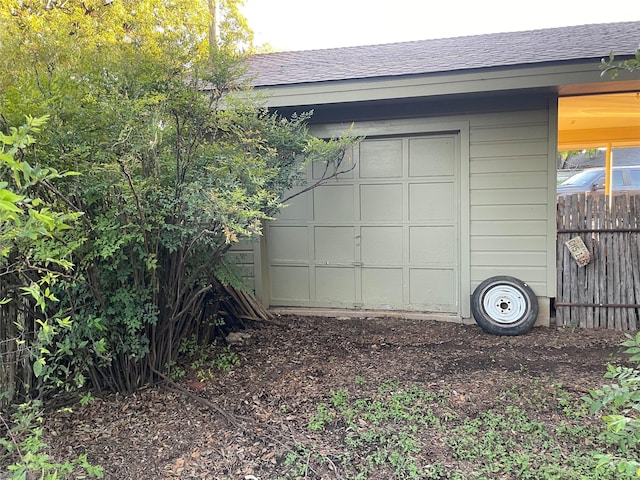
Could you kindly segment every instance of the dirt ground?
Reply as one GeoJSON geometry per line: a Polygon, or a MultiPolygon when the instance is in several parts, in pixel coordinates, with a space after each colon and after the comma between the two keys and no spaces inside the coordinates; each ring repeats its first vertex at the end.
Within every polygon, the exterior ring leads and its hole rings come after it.
{"type": "MultiPolygon", "coordinates": [[[[314,440],[316,448],[330,452],[334,445],[319,445],[307,426],[319,403],[330,401],[330,392],[353,385],[356,376],[372,386],[391,381],[420,385],[423,389],[454,392],[462,409],[473,411],[495,402],[496,391],[510,384],[525,397],[531,379],[557,384],[562,383],[566,389],[581,394],[601,383],[607,362],[618,361],[623,333],[603,330],[537,328],[530,334],[517,337],[499,337],[486,334],[476,326],[419,320],[360,318],[347,319],[279,317],[280,325],[248,331],[249,336],[232,348],[242,360],[239,365],[201,384],[190,375],[178,381],[181,386],[215,405],[211,408],[173,389],[164,387],[150,388],[131,396],[107,395],[71,412],[58,412],[48,420],[45,441],[49,442],[53,456],[87,454],[91,463],[104,466],[107,479],[146,479],[191,478],[264,480],[276,478],[288,450],[314,440]]],[[[342,478],[337,474],[333,476],[310,473],[306,478],[342,478]]]]}

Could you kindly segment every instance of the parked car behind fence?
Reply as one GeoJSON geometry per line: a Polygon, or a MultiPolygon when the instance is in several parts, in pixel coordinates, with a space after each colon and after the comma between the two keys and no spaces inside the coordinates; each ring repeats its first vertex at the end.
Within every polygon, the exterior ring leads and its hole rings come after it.
{"type": "MultiPolygon", "coordinates": [[[[605,167],[587,169],[575,174],[557,186],[557,196],[576,194],[574,193],[603,192],[605,185],[605,167]]],[[[612,193],[618,193],[626,192],[631,193],[640,193],[640,165],[636,166],[612,167],[612,193]]]]}

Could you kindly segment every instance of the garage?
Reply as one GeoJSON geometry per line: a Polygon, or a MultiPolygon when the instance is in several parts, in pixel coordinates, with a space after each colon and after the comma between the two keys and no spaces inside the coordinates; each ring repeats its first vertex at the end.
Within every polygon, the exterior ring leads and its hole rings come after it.
{"type": "MultiPolygon", "coordinates": [[[[459,314],[460,296],[460,136],[458,132],[435,132],[392,136],[369,136],[352,151],[354,170],[326,184],[295,198],[276,220],[266,226],[266,264],[270,306],[284,306],[444,312],[459,314]]],[[[309,172],[316,179],[320,172],[309,172]]]]}
{"type": "MultiPolygon", "coordinates": [[[[269,307],[307,307],[428,312],[440,312],[446,320],[472,321],[471,294],[489,278],[510,276],[527,285],[538,304],[537,325],[550,325],[556,293],[556,161],[558,144],[564,142],[558,104],[560,99],[598,94],[626,94],[638,92],[637,72],[620,71],[616,78],[601,73],[601,60],[614,51],[617,59],[634,58],[637,45],[628,40],[637,36],[638,21],[605,24],[304,52],[277,52],[252,56],[248,65],[252,85],[264,97],[267,109],[288,116],[313,111],[310,127],[316,136],[328,138],[350,131],[367,139],[353,152],[354,172],[296,199],[275,222],[269,222],[260,241],[244,249],[246,275],[259,300],[269,307]],[[493,52],[490,56],[477,55],[478,51],[493,52]]],[[[568,119],[572,129],[581,126],[580,115],[568,119]]]]}

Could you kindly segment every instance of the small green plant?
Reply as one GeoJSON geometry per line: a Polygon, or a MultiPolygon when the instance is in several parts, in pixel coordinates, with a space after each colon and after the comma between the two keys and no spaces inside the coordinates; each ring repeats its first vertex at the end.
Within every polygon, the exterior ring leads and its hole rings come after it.
{"type": "MultiPolygon", "coordinates": [[[[609,365],[605,377],[615,382],[590,392],[590,396],[584,398],[592,413],[603,413],[602,418],[606,425],[606,438],[617,447],[617,454],[598,454],[598,468],[606,467],[615,471],[619,474],[631,477],[640,477],[640,369],[633,367],[609,365]]],[[[630,356],[629,362],[638,366],[640,362],[640,331],[634,336],[626,333],[627,340],[621,344],[627,349],[622,352],[630,356]]]]}
{"type": "Polygon", "coordinates": [[[592,416],[585,413],[577,396],[559,384],[550,384],[538,377],[528,378],[497,390],[494,400],[488,407],[478,404],[466,415],[466,408],[459,408],[464,399],[448,388],[432,390],[421,385],[408,385],[395,381],[386,381],[378,385],[345,387],[330,391],[327,401],[319,404],[307,427],[316,437],[322,436],[341,452],[340,456],[329,454],[325,448],[319,453],[315,447],[307,446],[304,454],[298,449],[288,455],[288,466],[283,478],[324,478],[321,465],[330,465],[337,478],[365,480],[378,478],[436,480],[490,480],[499,478],[525,480],[612,480],[625,477],[618,473],[604,469],[596,470],[597,461],[592,454],[593,450],[609,448],[600,437],[592,416]],[[432,451],[448,452],[454,461],[446,465],[432,461],[432,451]]]}
{"type": "Polygon", "coordinates": [[[287,452],[286,456],[284,460],[284,466],[289,468],[291,473],[294,475],[300,474],[304,474],[306,470],[303,464],[301,466],[301,458],[298,452],[289,451],[291,452],[287,452]]]}
{"type": "Polygon", "coordinates": [[[222,350],[218,352],[215,359],[215,363],[218,370],[225,371],[229,371],[235,366],[240,365],[240,358],[235,352],[231,350],[231,346],[227,345],[222,350]]]}
{"type": "Polygon", "coordinates": [[[46,480],[55,480],[59,478],[67,478],[73,473],[78,473],[83,469],[88,477],[103,478],[104,473],[102,468],[89,463],[86,455],[80,455],[75,459],[56,462],[45,452],[47,445],[42,439],[43,434],[41,404],[38,400],[34,400],[17,406],[15,411],[11,416],[10,424],[1,413],[0,422],[7,432],[5,437],[0,438],[0,446],[4,447],[5,451],[3,460],[8,460],[8,468],[11,480],[24,480],[28,478],[38,478],[46,480]]]}
{"type": "MultiPolygon", "coordinates": [[[[194,372],[200,381],[205,381],[215,377],[217,371],[228,371],[240,363],[240,357],[232,350],[230,345],[220,346],[216,341],[203,345],[199,345],[195,336],[184,338],[181,344],[179,352],[186,358],[190,370],[194,372]]],[[[171,378],[179,378],[187,374],[182,368],[174,363],[167,366],[171,374],[171,378]]]]}
{"type": "Polygon", "coordinates": [[[94,401],[95,399],[90,391],[85,392],[80,398],[79,402],[81,406],[85,406],[94,401]]]}
{"type": "Polygon", "coordinates": [[[333,405],[336,409],[343,409],[348,406],[348,399],[349,397],[348,392],[342,389],[335,391],[331,390],[331,401],[333,405]]]}
{"type": "Polygon", "coordinates": [[[186,371],[175,361],[169,361],[165,367],[165,371],[168,372],[168,376],[173,380],[177,380],[184,377],[186,375],[186,371]]]}
{"type": "Polygon", "coordinates": [[[310,460],[312,457],[316,460],[322,461],[321,456],[312,452],[312,450],[302,445],[296,444],[293,450],[286,452],[282,464],[286,471],[286,477],[279,477],[282,478],[292,478],[296,479],[301,478],[307,478],[310,468],[309,469],[310,460]]]}
{"type": "MultiPolygon", "coordinates": [[[[345,468],[349,478],[359,479],[376,478],[376,475],[384,475],[388,478],[409,479],[434,478],[445,478],[436,475],[427,476],[418,459],[423,447],[421,436],[426,434],[430,429],[439,428],[439,421],[429,404],[433,402],[440,405],[442,398],[415,385],[408,388],[401,387],[397,382],[388,381],[383,383],[369,395],[359,396],[343,388],[330,392],[330,401],[317,406],[315,415],[309,420],[308,428],[314,432],[326,431],[328,424],[343,435],[347,458],[359,458],[357,465],[347,464],[345,468]]],[[[364,381],[356,380],[356,384],[364,385],[364,381]]]]}
{"type": "Polygon", "coordinates": [[[312,431],[317,431],[324,430],[326,425],[330,424],[334,420],[335,416],[335,412],[332,411],[326,403],[319,403],[316,409],[316,413],[311,419],[308,424],[308,428],[312,431]]]}
{"type": "Polygon", "coordinates": [[[196,357],[202,349],[198,344],[196,335],[189,336],[191,337],[186,337],[181,341],[179,349],[179,353],[186,356],[190,358],[196,357]]]}
{"type": "Polygon", "coordinates": [[[585,418],[589,413],[588,405],[584,402],[574,398],[563,389],[561,384],[555,385],[554,392],[559,406],[567,417],[571,419],[580,419],[585,418]]]}

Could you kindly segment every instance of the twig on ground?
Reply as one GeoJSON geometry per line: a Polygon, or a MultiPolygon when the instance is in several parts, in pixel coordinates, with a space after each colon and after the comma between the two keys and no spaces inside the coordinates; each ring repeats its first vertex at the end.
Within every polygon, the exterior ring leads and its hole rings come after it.
{"type": "Polygon", "coordinates": [[[25,462],[24,457],[20,448],[19,442],[14,435],[8,423],[6,422],[4,417],[0,414],[0,419],[7,432],[7,436],[8,436],[11,442],[15,446],[15,450],[20,458],[20,461],[23,465],[25,462]]]}
{"type": "Polygon", "coordinates": [[[311,453],[310,451],[307,455],[305,470],[304,480],[308,478],[309,464],[311,453]]]}
{"type": "Polygon", "coordinates": [[[238,421],[235,416],[223,410],[214,403],[209,400],[199,396],[182,387],[165,375],[155,369],[152,369],[153,373],[161,377],[168,385],[164,385],[164,388],[171,391],[182,394],[204,405],[220,414],[227,422],[240,429],[244,430],[243,426],[238,421]]]}
{"type": "Polygon", "coordinates": [[[327,456],[326,459],[330,464],[336,476],[339,480],[343,480],[342,479],[341,475],[340,475],[337,467],[333,461],[327,456]]]}

